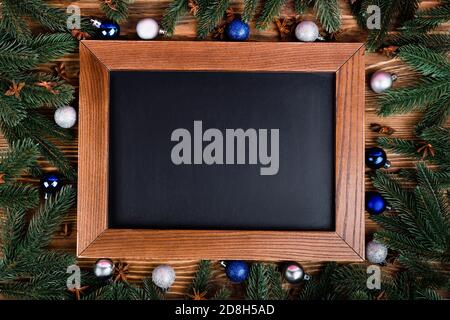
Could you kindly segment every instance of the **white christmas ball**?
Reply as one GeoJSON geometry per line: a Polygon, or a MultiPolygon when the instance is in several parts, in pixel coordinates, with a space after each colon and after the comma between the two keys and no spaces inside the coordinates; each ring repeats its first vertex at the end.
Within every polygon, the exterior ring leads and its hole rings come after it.
{"type": "Polygon", "coordinates": [[[73,107],[69,106],[65,106],[57,109],[54,114],[54,119],[57,125],[58,125],[63,128],[69,128],[73,127],[76,122],[77,116],[76,110],[73,107]]]}
{"type": "Polygon", "coordinates": [[[305,42],[312,42],[318,39],[319,35],[319,30],[317,25],[312,21],[303,21],[297,25],[295,31],[295,35],[298,40],[305,42]]]}
{"type": "Polygon", "coordinates": [[[372,76],[370,81],[370,85],[373,91],[377,93],[380,93],[386,90],[391,88],[393,83],[396,79],[396,76],[384,71],[376,71],[372,76]]]}
{"type": "Polygon", "coordinates": [[[388,248],[383,244],[375,240],[374,240],[367,243],[366,248],[366,256],[368,261],[375,264],[379,264],[385,262],[388,252],[388,248]]]}
{"type": "Polygon", "coordinates": [[[159,34],[160,28],[158,24],[154,19],[150,18],[146,18],[139,21],[136,27],[136,30],[138,35],[141,39],[148,40],[156,38],[159,34]]]}
{"type": "Polygon", "coordinates": [[[152,275],[152,280],[154,284],[164,290],[166,290],[171,287],[175,280],[176,275],[174,270],[171,266],[167,265],[160,265],[153,270],[152,275]]]}

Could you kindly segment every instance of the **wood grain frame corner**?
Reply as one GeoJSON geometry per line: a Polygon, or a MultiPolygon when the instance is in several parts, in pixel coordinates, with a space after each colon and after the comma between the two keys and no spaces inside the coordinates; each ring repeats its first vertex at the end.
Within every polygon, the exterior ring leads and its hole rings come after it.
{"type": "Polygon", "coordinates": [[[277,261],[283,260],[338,261],[362,261],[364,256],[364,48],[362,43],[311,43],[269,43],[255,42],[233,43],[229,42],[129,41],[82,41],[80,45],[80,65],[79,154],[77,256],[82,257],[138,258],[166,260],[183,259],[237,259],[277,261]],[[108,229],[108,172],[109,110],[109,72],[115,70],[154,70],[288,72],[336,72],[336,141],[335,145],[336,161],[335,173],[336,231],[305,231],[178,230],[108,229]]]}

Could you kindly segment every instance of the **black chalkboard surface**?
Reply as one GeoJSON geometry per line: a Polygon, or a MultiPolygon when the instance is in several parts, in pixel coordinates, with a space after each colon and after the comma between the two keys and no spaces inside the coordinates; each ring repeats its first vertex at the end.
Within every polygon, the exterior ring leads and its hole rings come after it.
{"type": "MultiPolygon", "coordinates": [[[[334,159],[335,73],[277,73],[110,71],[109,222],[109,228],[137,228],[294,230],[334,230],[334,159]],[[201,158],[202,164],[174,164],[171,157],[173,147],[179,142],[170,140],[174,130],[183,128],[189,131],[194,141],[194,121],[202,121],[202,133],[213,127],[222,132],[225,146],[226,129],[260,129],[266,129],[270,139],[271,129],[279,129],[279,156],[278,173],[270,175],[261,175],[262,164],[249,164],[248,155],[251,151],[248,144],[245,164],[205,164],[201,158]]],[[[210,142],[203,141],[201,147],[205,148],[210,142]]],[[[193,145],[191,162],[195,162],[193,145]]],[[[239,152],[235,149],[235,163],[239,152]]],[[[269,142],[268,150],[274,150],[269,142]]],[[[257,141],[264,140],[260,134],[257,141]]]]}

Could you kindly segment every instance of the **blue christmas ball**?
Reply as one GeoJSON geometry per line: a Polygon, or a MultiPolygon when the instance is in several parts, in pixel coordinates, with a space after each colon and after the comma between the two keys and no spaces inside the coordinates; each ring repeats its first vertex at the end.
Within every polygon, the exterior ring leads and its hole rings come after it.
{"type": "Polygon", "coordinates": [[[105,21],[91,20],[93,26],[97,28],[97,32],[98,38],[105,40],[111,40],[116,39],[119,37],[120,33],[120,26],[116,23],[112,21],[105,21]]]}
{"type": "Polygon", "coordinates": [[[47,173],[42,176],[41,181],[41,188],[47,197],[48,194],[53,194],[61,190],[62,184],[62,180],[58,173],[47,173]]]}
{"type": "Polygon", "coordinates": [[[385,152],[382,148],[377,147],[374,147],[366,149],[365,156],[365,161],[367,166],[372,169],[378,169],[389,165],[389,163],[387,160],[387,156],[385,152]]]}
{"type": "Polygon", "coordinates": [[[228,39],[234,41],[244,41],[248,39],[249,35],[250,29],[248,24],[239,19],[235,19],[227,25],[226,30],[226,34],[228,39]]]}
{"type": "Polygon", "coordinates": [[[230,281],[234,282],[235,283],[240,283],[246,280],[249,274],[249,268],[247,263],[243,261],[239,260],[235,260],[237,261],[231,261],[227,262],[225,270],[226,274],[230,281]]]}
{"type": "Polygon", "coordinates": [[[369,214],[373,215],[377,215],[382,213],[386,210],[387,206],[386,200],[382,197],[380,193],[376,192],[367,192],[366,194],[365,205],[366,211],[370,213],[369,214]]]}

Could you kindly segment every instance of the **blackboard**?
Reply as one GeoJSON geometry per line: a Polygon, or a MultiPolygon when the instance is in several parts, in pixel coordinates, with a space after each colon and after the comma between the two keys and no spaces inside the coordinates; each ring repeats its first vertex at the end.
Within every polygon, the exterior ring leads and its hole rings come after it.
{"type": "Polygon", "coordinates": [[[109,228],[184,229],[243,229],[266,230],[335,230],[334,182],[335,128],[335,73],[273,72],[110,71],[109,188],[108,222],[109,228]],[[174,164],[171,160],[171,150],[177,142],[171,141],[171,133],[178,128],[185,128],[193,134],[194,121],[202,121],[203,131],[214,127],[225,133],[225,129],[279,129],[279,170],[275,175],[260,175],[261,164],[174,164]]]}

